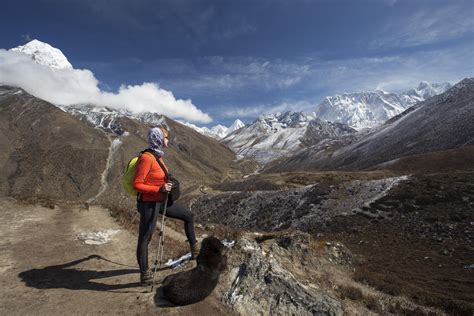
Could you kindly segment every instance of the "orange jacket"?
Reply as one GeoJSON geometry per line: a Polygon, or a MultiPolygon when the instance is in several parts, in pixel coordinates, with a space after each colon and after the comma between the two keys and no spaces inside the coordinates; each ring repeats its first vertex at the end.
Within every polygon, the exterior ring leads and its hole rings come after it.
{"type": "MultiPolygon", "coordinates": [[[[164,202],[166,199],[166,194],[161,192],[161,189],[166,182],[166,177],[164,172],[156,160],[155,156],[151,153],[145,151],[140,157],[137,163],[134,180],[133,181],[133,186],[136,191],[140,193],[141,199],[143,201],[151,201],[164,202]]],[[[161,157],[160,160],[166,169],[168,172],[168,170],[161,157]]]]}

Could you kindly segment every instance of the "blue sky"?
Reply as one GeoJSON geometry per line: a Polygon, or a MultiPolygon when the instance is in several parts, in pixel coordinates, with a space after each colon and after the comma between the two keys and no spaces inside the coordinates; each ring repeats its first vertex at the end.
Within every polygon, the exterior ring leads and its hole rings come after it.
{"type": "Polygon", "coordinates": [[[400,0],[241,0],[237,1],[127,0],[33,0],[2,1],[0,16],[0,47],[6,49],[21,45],[35,38],[61,49],[75,68],[91,70],[100,83],[100,88],[114,93],[122,85],[140,85],[144,82],[155,82],[162,88],[172,92],[177,99],[190,99],[197,108],[211,116],[213,120],[208,126],[220,123],[229,126],[236,117],[249,123],[262,113],[289,110],[311,111],[325,96],[340,93],[381,89],[397,92],[413,87],[423,80],[434,82],[448,81],[454,83],[474,74],[474,1],[400,0]]]}

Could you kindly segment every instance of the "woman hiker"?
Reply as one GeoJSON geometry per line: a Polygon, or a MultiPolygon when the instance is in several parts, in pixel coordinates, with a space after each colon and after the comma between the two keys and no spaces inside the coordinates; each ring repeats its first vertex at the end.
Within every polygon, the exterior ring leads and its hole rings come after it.
{"type": "MultiPolygon", "coordinates": [[[[148,266],[148,247],[157,224],[158,214],[163,214],[167,193],[171,191],[172,183],[167,181],[165,174],[156,159],[160,159],[164,167],[167,168],[163,161],[164,154],[163,149],[168,147],[169,137],[168,129],[164,127],[153,127],[148,132],[148,148],[146,152],[141,155],[137,163],[135,175],[133,182],[134,189],[138,192],[137,204],[137,208],[140,215],[139,234],[137,248],[137,259],[140,270],[140,279],[142,284],[150,284],[154,275],[148,266]]],[[[192,258],[193,260],[197,256],[196,241],[193,220],[193,215],[189,209],[174,202],[171,206],[167,207],[166,214],[167,217],[178,219],[184,221],[184,228],[190,247],[192,258]]]]}

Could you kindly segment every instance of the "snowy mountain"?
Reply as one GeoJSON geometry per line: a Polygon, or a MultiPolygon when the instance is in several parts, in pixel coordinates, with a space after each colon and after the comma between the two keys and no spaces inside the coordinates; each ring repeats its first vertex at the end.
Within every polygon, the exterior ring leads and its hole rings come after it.
{"type": "Polygon", "coordinates": [[[419,102],[423,101],[436,95],[443,93],[451,87],[450,83],[435,84],[431,84],[427,82],[421,82],[418,87],[399,94],[392,93],[381,90],[377,90],[373,92],[349,93],[326,97],[316,108],[315,113],[317,117],[328,121],[346,124],[356,129],[371,128],[379,125],[392,117],[401,113],[408,108],[419,102]]]}
{"type": "Polygon", "coordinates": [[[97,128],[113,133],[117,135],[122,135],[125,131],[120,122],[120,118],[127,117],[151,126],[156,126],[160,125],[164,122],[165,118],[162,114],[146,112],[142,113],[132,113],[128,111],[112,109],[107,107],[88,104],[77,104],[79,105],[67,106],[59,106],[60,109],[77,117],[91,126],[97,128]]]}
{"type": "Polygon", "coordinates": [[[226,130],[226,135],[228,135],[241,128],[245,127],[245,125],[241,120],[237,119],[236,119],[232,125],[226,130]]]}
{"type": "Polygon", "coordinates": [[[19,46],[10,50],[13,51],[17,51],[29,55],[38,63],[53,69],[72,69],[72,66],[62,52],[58,49],[53,47],[48,44],[35,39],[22,46],[19,46]]]}
{"type": "Polygon", "coordinates": [[[119,122],[119,118],[127,115],[127,113],[122,113],[116,110],[101,106],[92,105],[88,104],[79,104],[72,106],[59,106],[64,112],[69,113],[77,117],[88,124],[93,127],[102,129],[108,132],[111,132],[117,135],[122,135],[125,131],[122,127],[119,122]]]}
{"type": "MultiPolygon", "coordinates": [[[[163,115],[156,113],[145,112],[143,113],[132,113],[128,111],[112,109],[107,107],[88,104],[80,104],[72,106],[59,106],[63,111],[74,115],[94,127],[99,128],[117,135],[122,135],[125,131],[120,122],[120,118],[123,117],[134,119],[148,125],[155,126],[161,125],[165,119],[163,115]]],[[[237,126],[244,123],[237,119],[230,128],[228,128],[220,124],[215,126],[210,129],[206,127],[199,127],[191,123],[179,121],[178,122],[197,131],[201,134],[208,136],[215,139],[220,139],[224,137],[237,126]]]]}
{"type": "Polygon", "coordinates": [[[262,115],[252,124],[226,137],[222,141],[240,155],[256,159],[262,162],[267,162],[289,154],[293,154],[303,148],[321,143],[323,147],[331,146],[333,140],[348,135],[355,135],[350,137],[345,137],[344,141],[357,138],[366,132],[355,134],[357,130],[379,126],[391,118],[396,116],[416,104],[446,91],[452,86],[448,83],[440,84],[432,84],[422,81],[418,86],[403,93],[397,94],[379,90],[373,92],[351,93],[326,97],[323,102],[319,104],[315,111],[309,115],[302,113],[288,112],[262,115]]]}
{"type": "Polygon", "coordinates": [[[361,170],[384,163],[394,163],[399,158],[449,150],[474,145],[474,127],[472,123],[474,119],[474,78],[466,78],[444,93],[418,103],[402,113],[392,118],[382,125],[370,130],[364,135],[359,134],[351,139],[340,139],[329,146],[315,145],[301,151],[267,171],[271,172],[279,172],[291,170],[361,170]]]}
{"type": "Polygon", "coordinates": [[[245,127],[245,125],[241,120],[237,119],[236,119],[230,127],[226,127],[220,124],[217,125],[211,128],[203,127],[199,127],[194,124],[187,122],[180,121],[180,123],[189,127],[204,135],[217,139],[221,139],[232,133],[237,130],[243,127],[245,127]]]}
{"type": "Polygon", "coordinates": [[[355,132],[355,130],[343,124],[336,124],[324,121],[305,114],[301,112],[288,112],[283,113],[267,114],[260,117],[252,124],[235,132],[230,134],[221,141],[235,151],[238,155],[253,158],[261,162],[265,163],[277,158],[294,152],[320,140],[343,135],[355,132]]]}

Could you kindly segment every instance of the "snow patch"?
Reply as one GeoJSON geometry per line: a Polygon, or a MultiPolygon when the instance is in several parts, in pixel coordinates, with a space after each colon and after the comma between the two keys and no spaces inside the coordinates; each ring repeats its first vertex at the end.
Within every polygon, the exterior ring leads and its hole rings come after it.
{"type": "Polygon", "coordinates": [[[111,241],[112,236],[113,236],[120,232],[120,230],[116,230],[110,229],[108,230],[97,231],[87,232],[82,232],[78,235],[77,239],[89,245],[100,245],[105,244],[111,241]]]}

